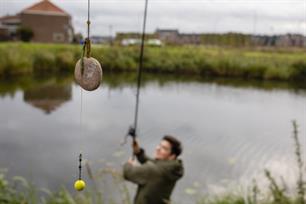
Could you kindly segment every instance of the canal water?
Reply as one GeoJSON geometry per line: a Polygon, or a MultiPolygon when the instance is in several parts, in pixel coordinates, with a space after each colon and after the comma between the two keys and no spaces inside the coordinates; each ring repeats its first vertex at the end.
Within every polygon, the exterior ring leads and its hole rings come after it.
{"type": "MultiPolygon", "coordinates": [[[[292,133],[292,120],[296,120],[299,126],[300,139],[305,157],[306,133],[306,89],[300,85],[276,82],[265,82],[222,79],[204,79],[191,77],[151,75],[146,74],[141,90],[139,124],[139,141],[150,156],[164,134],[174,135],[184,143],[184,151],[182,157],[185,167],[185,176],[178,183],[172,198],[177,203],[185,203],[207,194],[216,194],[230,191],[245,192],[255,179],[258,185],[267,185],[264,174],[264,169],[269,169],[276,178],[284,178],[288,186],[294,187],[297,176],[297,172],[292,133]]],[[[71,76],[54,76],[40,77],[30,76],[22,78],[2,79],[0,83],[0,168],[7,171],[7,176],[11,178],[16,175],[25,177],[39,187],[54,190],[64,187],[73,192],[72,185],[77,176],[77,158],[80,150],[97,180],[92,182],[85,167],[83,173],[91,189],[95,184],[109,198],[120,188],[111,182],[108,173],[101,173],[101,169],[108,169],[120,173],[121,167],[131,154],[130,145],[120,146],[133,119],[136,89],[136,81],[135,74],[126,74],[106,73],[102,85],[98,90],[91,92],[83,91],[82,127],[80,123],[81,90],[71,76]]],[[[132,197],[134,189],[133,185],[127,184],[132,197]]],[[[114,195],[115,201],[119,197],[114,195]]]]}

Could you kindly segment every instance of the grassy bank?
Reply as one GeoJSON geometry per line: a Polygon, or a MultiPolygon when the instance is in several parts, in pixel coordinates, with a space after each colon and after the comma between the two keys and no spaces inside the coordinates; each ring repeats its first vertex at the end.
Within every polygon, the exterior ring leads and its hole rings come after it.
{"type": "MultiPolygon", "coordinates": [[[[42,203],[49,204],[90,204],[94,203],[99,204],[110,204],[114,203],[123,204],[131,204],[131,197],[128,189],[121,175],[120,171],[110,168],[101,169],[97,172],[92,171],[89,164],[87,162],[85,168],[91,183],[84,192],[72,194],[64,188],[55,193],[51,192],[47,189],[39,189],[21,177],[14,177],[9,181],[5,178],[3,173],[0,172],[0,203],[11,204],[21,204],[19,203],[30,204],[42,203]],[[113,191],[119,192],[115,199],[109,198],[105,201],[104,196],[105,196],[99,186],[99,183],[103,185],[110,185],[110,182],[104,183],[103,182],[104,177],[110,177],[113,182],[113,191]]],[[[306,204],[306,183],[304,179],[305,173],[305,169],[302,147],[299,140],[298,133],[298,127],[295,121],[293,121],[293,139],[295,147],[295,155],[297,167],[297,179],[294,193],[289,193],[286,184],[286,180],[282,179],[279,183],[279,179],[274,177],[267,168],[264,173],[269,185],[268,191],[259,188],[254,180],[253,183],[243,195],[229,192],[223,195],[215,195],[199,196],[195,199],[191,197],[188,203],[203,204],[306,204]]]]}
{"type": "MultiPolygon", "coordinates": [[[[145,51],[144,66],[146,72],[170,73],[209,76],[231,77],[247,79],[274,80],[301,80],[306,79],[306,54],[305,50],[284,50],[268,49],[270,50],[207,47],[199,46],[184,46],[182,47],[147,47],[145,51]]],[[[65,71],[72,72],[75,64],[81,55],[81,45],[75,45],[32,44],[21,43],[0,43],[0,75],[19,75],[35,73],[53,73],[65,71]]],[[[93,46],[92,51],[92,56],[98,59],[101,63],[104,70],[115,71],[134,71],[138,68],[139,47],[125,47],[93,46]]]]}

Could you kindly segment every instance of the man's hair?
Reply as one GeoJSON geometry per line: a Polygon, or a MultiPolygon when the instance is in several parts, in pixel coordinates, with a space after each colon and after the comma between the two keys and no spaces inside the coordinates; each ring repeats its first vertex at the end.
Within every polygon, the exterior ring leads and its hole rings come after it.
{"type": "Polygon", "coordinates": [[[180,141],[174,137],[169,135],[166,135],[161,139],[165,140],[171,144],[171,154],[177,155],[175,156],[178,157],[182,152],[182,145],[180,141]]]}

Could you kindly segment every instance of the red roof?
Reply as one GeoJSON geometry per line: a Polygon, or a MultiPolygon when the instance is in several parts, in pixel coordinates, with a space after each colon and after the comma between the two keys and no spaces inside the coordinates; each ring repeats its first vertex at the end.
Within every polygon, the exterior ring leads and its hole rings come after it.
{"type": "Polygon", "coordinates": [[[54,4],[48,0],[43,0],[21,11],[21,13],[36,12],[41,12],[52,13],[64,15],[69,15],[69,14],[54,4]]]}

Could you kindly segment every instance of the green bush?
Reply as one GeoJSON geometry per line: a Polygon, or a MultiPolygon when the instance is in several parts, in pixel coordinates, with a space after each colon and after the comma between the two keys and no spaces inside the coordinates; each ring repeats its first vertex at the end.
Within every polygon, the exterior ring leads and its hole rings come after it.
{"type": "Polygon", "coordinates": [[[62,51],[56,54],[56,61],[55,63],[57,68],[61,71],[73,71],[77,60],[72,52],[66,51],[62,51]]]}
{"type": "Polygon", "coordinates": [[[299,61],[292,64],[292,69],[291,78],[294,79],[306,79],[306,61],[299,61]]]}
{"type": "Polygon", "coordinates": [[[34,34],[31,28],[25,27],[21,27],[17,29],[17,35],[19,38],[21,40],[25,42],[27,42],[31,41],[31,40],[34,36],[34,34]]]}
{"type": "Polygon", "coordinates": [[[32,71],[32,66],[31,57],[30,59],[31,54],[25,50],[20,48],[18,45],[13,45],[10,47],[4,47],[4,48],[0,46],[0,75],[2,74],[11,75],[15,75],[31,73],[32,71]]]}
{"type": "Polygon", "coordinates": [[[38,53],[36,53],[33,57],[33,68],[34,72],[39,73],[51,73],[57,71],[58,68],[56,66],[56,58],[54,54],[52,52],[48,51],[42,51],[38,53]]]}

